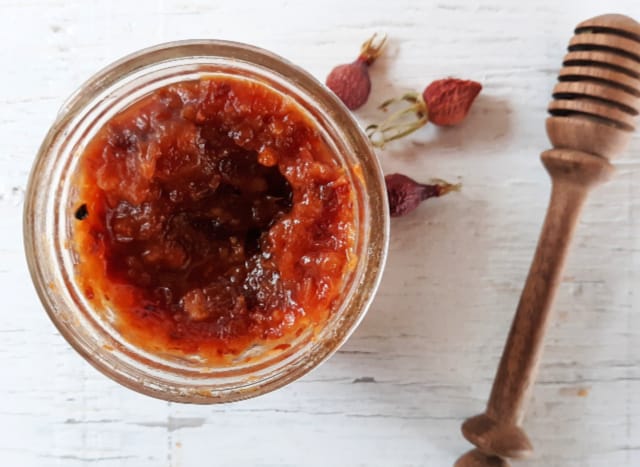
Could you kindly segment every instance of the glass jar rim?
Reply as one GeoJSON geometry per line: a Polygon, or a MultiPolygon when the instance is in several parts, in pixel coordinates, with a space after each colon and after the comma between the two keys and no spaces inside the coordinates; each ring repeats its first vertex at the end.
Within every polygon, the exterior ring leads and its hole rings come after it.
{"type": "MultiPolygon", "coordinates": [[[[200,403],[226,402],[260,395],[282,386],[305,374],[332,355],[346,340],[355,329],[370,305],[382,275],[388,246],[389,222],[386,193],[381,169],[372,147],[348,109],[327,89],[306,72],[273,53],[242,43],[214,40],[194,40],[167,43],[144,49],[115,62],[97,73],[87,81],[65,102],[40,148],[31,173],[25,201],[24,222],[24,242],[30,273],[45,309],[60,332],[76,351],[102,372],[123,385],[151,396],[167,400],[200,403]],[[211,382],[201,384],[171,383],[147,367],[135,374],[129,369],[139,364],[135,358],[117,349],[96,348],[91,336],[82,336],[75,327],[89,326],[73,308],[76,303],[65,282],[56,276],[56,266],[64,262],[57,242],[46,237],[50,232],[57,239],[61,228],[58,224],[62,181],[58,187],[56,174],[64,174],[69,162],[61,155],[69,139],[78,129],[78,115],[106,102],[126,83],[133,85],[153,67],[174,66],[178,60],[196,67],[214,60],[235,67],[253,67],[294,89],[305,95],[340,133],[342,140],[359,163],[369,211],[366,248],[360,275],[356,280],[352,303],[339,327],[309,352],[296,360],[274,377],[219,387],[211,382]]],[[[68,153],[66,159],[74,157],[68,153]]]]}

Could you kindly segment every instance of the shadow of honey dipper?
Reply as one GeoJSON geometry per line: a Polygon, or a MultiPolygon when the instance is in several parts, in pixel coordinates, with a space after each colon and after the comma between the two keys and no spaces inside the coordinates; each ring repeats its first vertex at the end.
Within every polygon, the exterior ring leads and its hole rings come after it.
{"type": "Polygon", "coordinates": [[[625,149],[635,128],[635,119],[640,109],[640,24],[625,15],[608,14],[579,23],[571,40],[548,110],[551,116],[546,121],[547,134],[554,148],[542,153],[541,159],[552,180],[551,198],[535,254],[498,369],[485,413],[466,420],[462,426],[462,434],[478,448],[460,457],[454,467],[496,467],[509,465],[508,458],[525,458],[534,450],[528,438],[520,427],[540,361],[544,336],[548,325],[550,312],[573,234],[587,194],[592,187],[607,180],[614,171],[609,160],[625,149]]]}

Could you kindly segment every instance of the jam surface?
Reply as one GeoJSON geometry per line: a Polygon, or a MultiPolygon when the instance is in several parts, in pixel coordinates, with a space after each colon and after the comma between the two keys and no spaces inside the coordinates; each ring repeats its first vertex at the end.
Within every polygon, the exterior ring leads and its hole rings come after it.
{"type": "Polygon", "coordinates": [[[324,325],[340,298],[347,275],[354,265],[354,190],[342,166],[307,115],[292,100],[257,82],[213,75],[199,80],[181,82],[153,91],[109,120],[81,154],[76,175],[77,202],[72,209],[78,284],[86,297],[98,309],[113,309],[117,328],[127,340],[149,351],[177,354],[195,354],[208,359],[238,355],[258,342],[270,341],[284,342],[309,328],[324,325]]]}

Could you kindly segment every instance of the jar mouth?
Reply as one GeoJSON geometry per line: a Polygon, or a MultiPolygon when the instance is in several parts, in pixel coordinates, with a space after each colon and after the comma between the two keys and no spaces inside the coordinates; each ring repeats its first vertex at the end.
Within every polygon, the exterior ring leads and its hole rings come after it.
{"type": "Polygon", "coordinates": [[[227,402],[257,396],[282,386],[302,376],[332,355],[355,329],[370,305],[381,277],[388,247],[389,219],[384,178],[373,149],[348,109],[329,91],[306,72],[272,53],[244,44],[213,40],[198,40],[162,44],[127,56],[97,73],[66,101],[40,148],[31,173],[25,201],[24,224],[24,244],[31,276],[45,309],[60,332],[81,355],[102,372],[123,385],[148,395],[166,400],[197,403],[227,402]],[[211,75],[221,75],[257,81],[294,100],[325,135],[335,155],[346,169],[356,193],[357,230],[355,251],[359,261],[347,281],[341,304],[317,333],[304,333],[286,351],[268,352],[263,349],[251,349],[261,355],[249,364],[239,362],[230,366],[214,367],[195,358],[178,358],[144,351],[123,339],[80,293],[74,281],[74,253],[70,245],[71,228],[68,214],[74,194],[72,175],[82,149],[109,118],[154,90],[172,83],[187,81],[211,75]]]}

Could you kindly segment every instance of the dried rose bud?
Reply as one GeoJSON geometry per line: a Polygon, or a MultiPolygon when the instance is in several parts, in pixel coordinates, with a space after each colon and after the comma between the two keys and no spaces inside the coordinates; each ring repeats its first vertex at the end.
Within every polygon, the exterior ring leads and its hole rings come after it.
{"type": "Polygon", "coordinates": [[[458,191],[460,187],[459,183],[455,185],[442,181],[438,181],[434,184],[423,184],[419,183],[407,176],[395,173],[385,176],[390,212],[391,217],[399,217],[408,214],[419,206],[421,202],[429,198],[442,196],[452,191],[458,191]]]}
{"type": "Polygon", "coordinates": [[[375,124],[367,126],[367,133],[374,146],[382,147],[385,143],[398,139],[415,131],[430,122],[439,126],[449,126],[458,124],[465,118],[475,99],[482,89],[482,85],[475,81],[452,78],[445,78],[433,82],[425,88],[422,94],[412,92],[404,95],[398,99],[391,99],[383,103],[379,108],[386,110],[393,104],[401,101],[408,102],[410,105],[392,114],[382,124],[375,124]]]}
{"type": "Polygon", "coordinates": [[[326,84],[342,101],[349,109],[354,110],[365,104],[370,93],[371,88],[371,84],[368,67],[381,55],[386,39],[384,35],[379,41],[375,33],[371,38],[362,45],[360,55],[354,62],[337,66],[331,71],[326,80],[326,84]]]}

